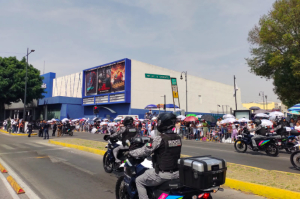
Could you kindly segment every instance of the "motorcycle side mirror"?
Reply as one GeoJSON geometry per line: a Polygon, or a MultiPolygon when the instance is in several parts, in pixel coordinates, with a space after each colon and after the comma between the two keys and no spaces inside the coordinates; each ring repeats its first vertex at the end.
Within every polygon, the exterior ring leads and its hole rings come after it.
{"type": "Polygon", "coordinates": [[[106,135],[102,138],[106,141],[109,139],[109,135],[106,135]]]}

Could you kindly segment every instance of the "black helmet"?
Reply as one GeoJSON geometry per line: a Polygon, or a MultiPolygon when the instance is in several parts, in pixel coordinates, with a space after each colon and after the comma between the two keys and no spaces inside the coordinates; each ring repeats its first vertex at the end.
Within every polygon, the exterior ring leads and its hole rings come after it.
{"type": "Polygon", "coordinates": [[[261,124],[261,120],[257,118],[254,120],[254,124],[257,126],[261,124]]]}
{"type": "Polygon", "coordinates": [[[124,121],[123,119],[123,124],[124,126],[128,126],[133,124],[133,118],[131,117],[127,117],[129,116],[125,117],[124,121]]]}
{"type": "Polygon", "coordinates": [[[157,130],[162,133],[165,131],[166,131],[173,128],[174,126],[175,128],[176,120],[177,119],[175,114],[171,113],[160,113],[157,118],[157,130]]]}

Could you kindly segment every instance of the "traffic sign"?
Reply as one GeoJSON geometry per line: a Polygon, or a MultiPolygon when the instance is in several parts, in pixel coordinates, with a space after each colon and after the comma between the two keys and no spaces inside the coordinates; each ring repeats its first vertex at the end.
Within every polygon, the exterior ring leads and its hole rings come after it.
{"type": "Polygon", "coordinates": [[[162,79],[169,80],[170,78],[170,76],[166,75],[151,74],[145,73],[145,78],[149,78],[162,79]]]}
{"type": "Polygon", "coordinates": [[[173,91],[173,98],[178,98],[178,92],[177,91],[173,91]]]}
{"type": "Polygon", "coordinates": [[[173,85],[177,85],[177,79],[175,78],[171,78],[171,84],[173,85]]]}

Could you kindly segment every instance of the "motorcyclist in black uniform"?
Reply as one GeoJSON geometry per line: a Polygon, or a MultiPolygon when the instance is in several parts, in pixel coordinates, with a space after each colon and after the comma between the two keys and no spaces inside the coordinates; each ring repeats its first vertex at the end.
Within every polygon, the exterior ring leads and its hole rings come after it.
{"type": "Polygon", "coordinates": [[[255,140],[260,138],[264,138],[266,135],[266,130],[261,124],[261,120],[258,118],[257,117],[254,121],[254,123],[256,126],[255,128],[249,131],[250,132],[251,132],[255,131],[255,135],[251,138],[252,142],[253,148],[254,151],[258,151],[258,148],[255,140]]]}
{"type": "Polygon", "coordinates": [[[277,118],[276,121],[276,127],[274,128],[274,132],[276,132],[278,138],[279,137],[280,137],[286,134],[286,129],[284,128],[288,126],[288,124],[286,120],[285,122],[285,118],[277,118]]]}
{"type": "Polygon", "coordinates": [[[182,144],[180,136],[179,136],[171,130],[175,127],[176,120],[176,116],[172,113],[160,113],[157,118],[157,129],[161,134],[160,136],[156,136],[153,141],[149,143],[143,147],[129,152],[129,155],[136,158],[141,157],[145,157],[149,156],[154,152],[153,159],[153,169],[146,170],[144,174],[140,175],[136,180],[136,185],[138,193],[140,199],[148,199],[147,192],[145,186],[157,186],[161,184],[166,181],[179,178],[178,163],[177,163],[181,153],[181,148],[182,144]]]}
{"type": "Polygon", "coordinates": [[[130,142],[132,138],[136,136],[138,133],[137,129],[134,127],[133,122],[133,118],[131,117],[125,117],[125,119],[123,121],[123,127],[121,127],[119,131],[111,135],[110,138],[114,138],[119,136],[122,135],[122,145],[119,146],[113,150],[113,153],[115,157],[116,161],[116,163],[120,163],[122,161],[117,158],[117,157],[119,150],[123,149],[127,149],[129,148],[126,144],[126,140],[128,140],[130,142]]]}

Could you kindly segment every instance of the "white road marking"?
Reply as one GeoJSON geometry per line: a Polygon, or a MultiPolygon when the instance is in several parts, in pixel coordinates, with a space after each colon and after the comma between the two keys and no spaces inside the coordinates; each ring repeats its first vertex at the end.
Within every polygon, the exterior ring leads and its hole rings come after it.
{"type": "Polygon", "coordinates": [[[75,165],[69,162],[60,162],[62,163],[72,167],[81,171],[87,173],[91,175],[95,175],[96,174],[88,170],[75,165]]]}
{"type": "Polygon", "coordinates": [[[26,143],[26,145],[28,145],[39,148],[44,146],[42,146],[42,145],[34,143],[26,143]]]}
{"type": "Polygon", "coordinates": [[[12,147],[5,144],[1,144],[0,146],[6,148],[4,149],[13,150],[16,149],[12,147]]]}
{"type": "Polygon", "coordinates": [[[10,176],[12,176],[16,181],[25,191],[27,196],[31,199],[40,199],[40,197],[34,193],[28,185],[15,173],[13,169],[0,158],[0,162],[8,171],[10,176]]]}
{"type": "Polygon", "coordinates": [[[3,174],[0,173],[0,178],[3,182],[9,193],[13,199],[20,199],[20,198],[17,194],[13,189],[6,179],[3,174]]]}

